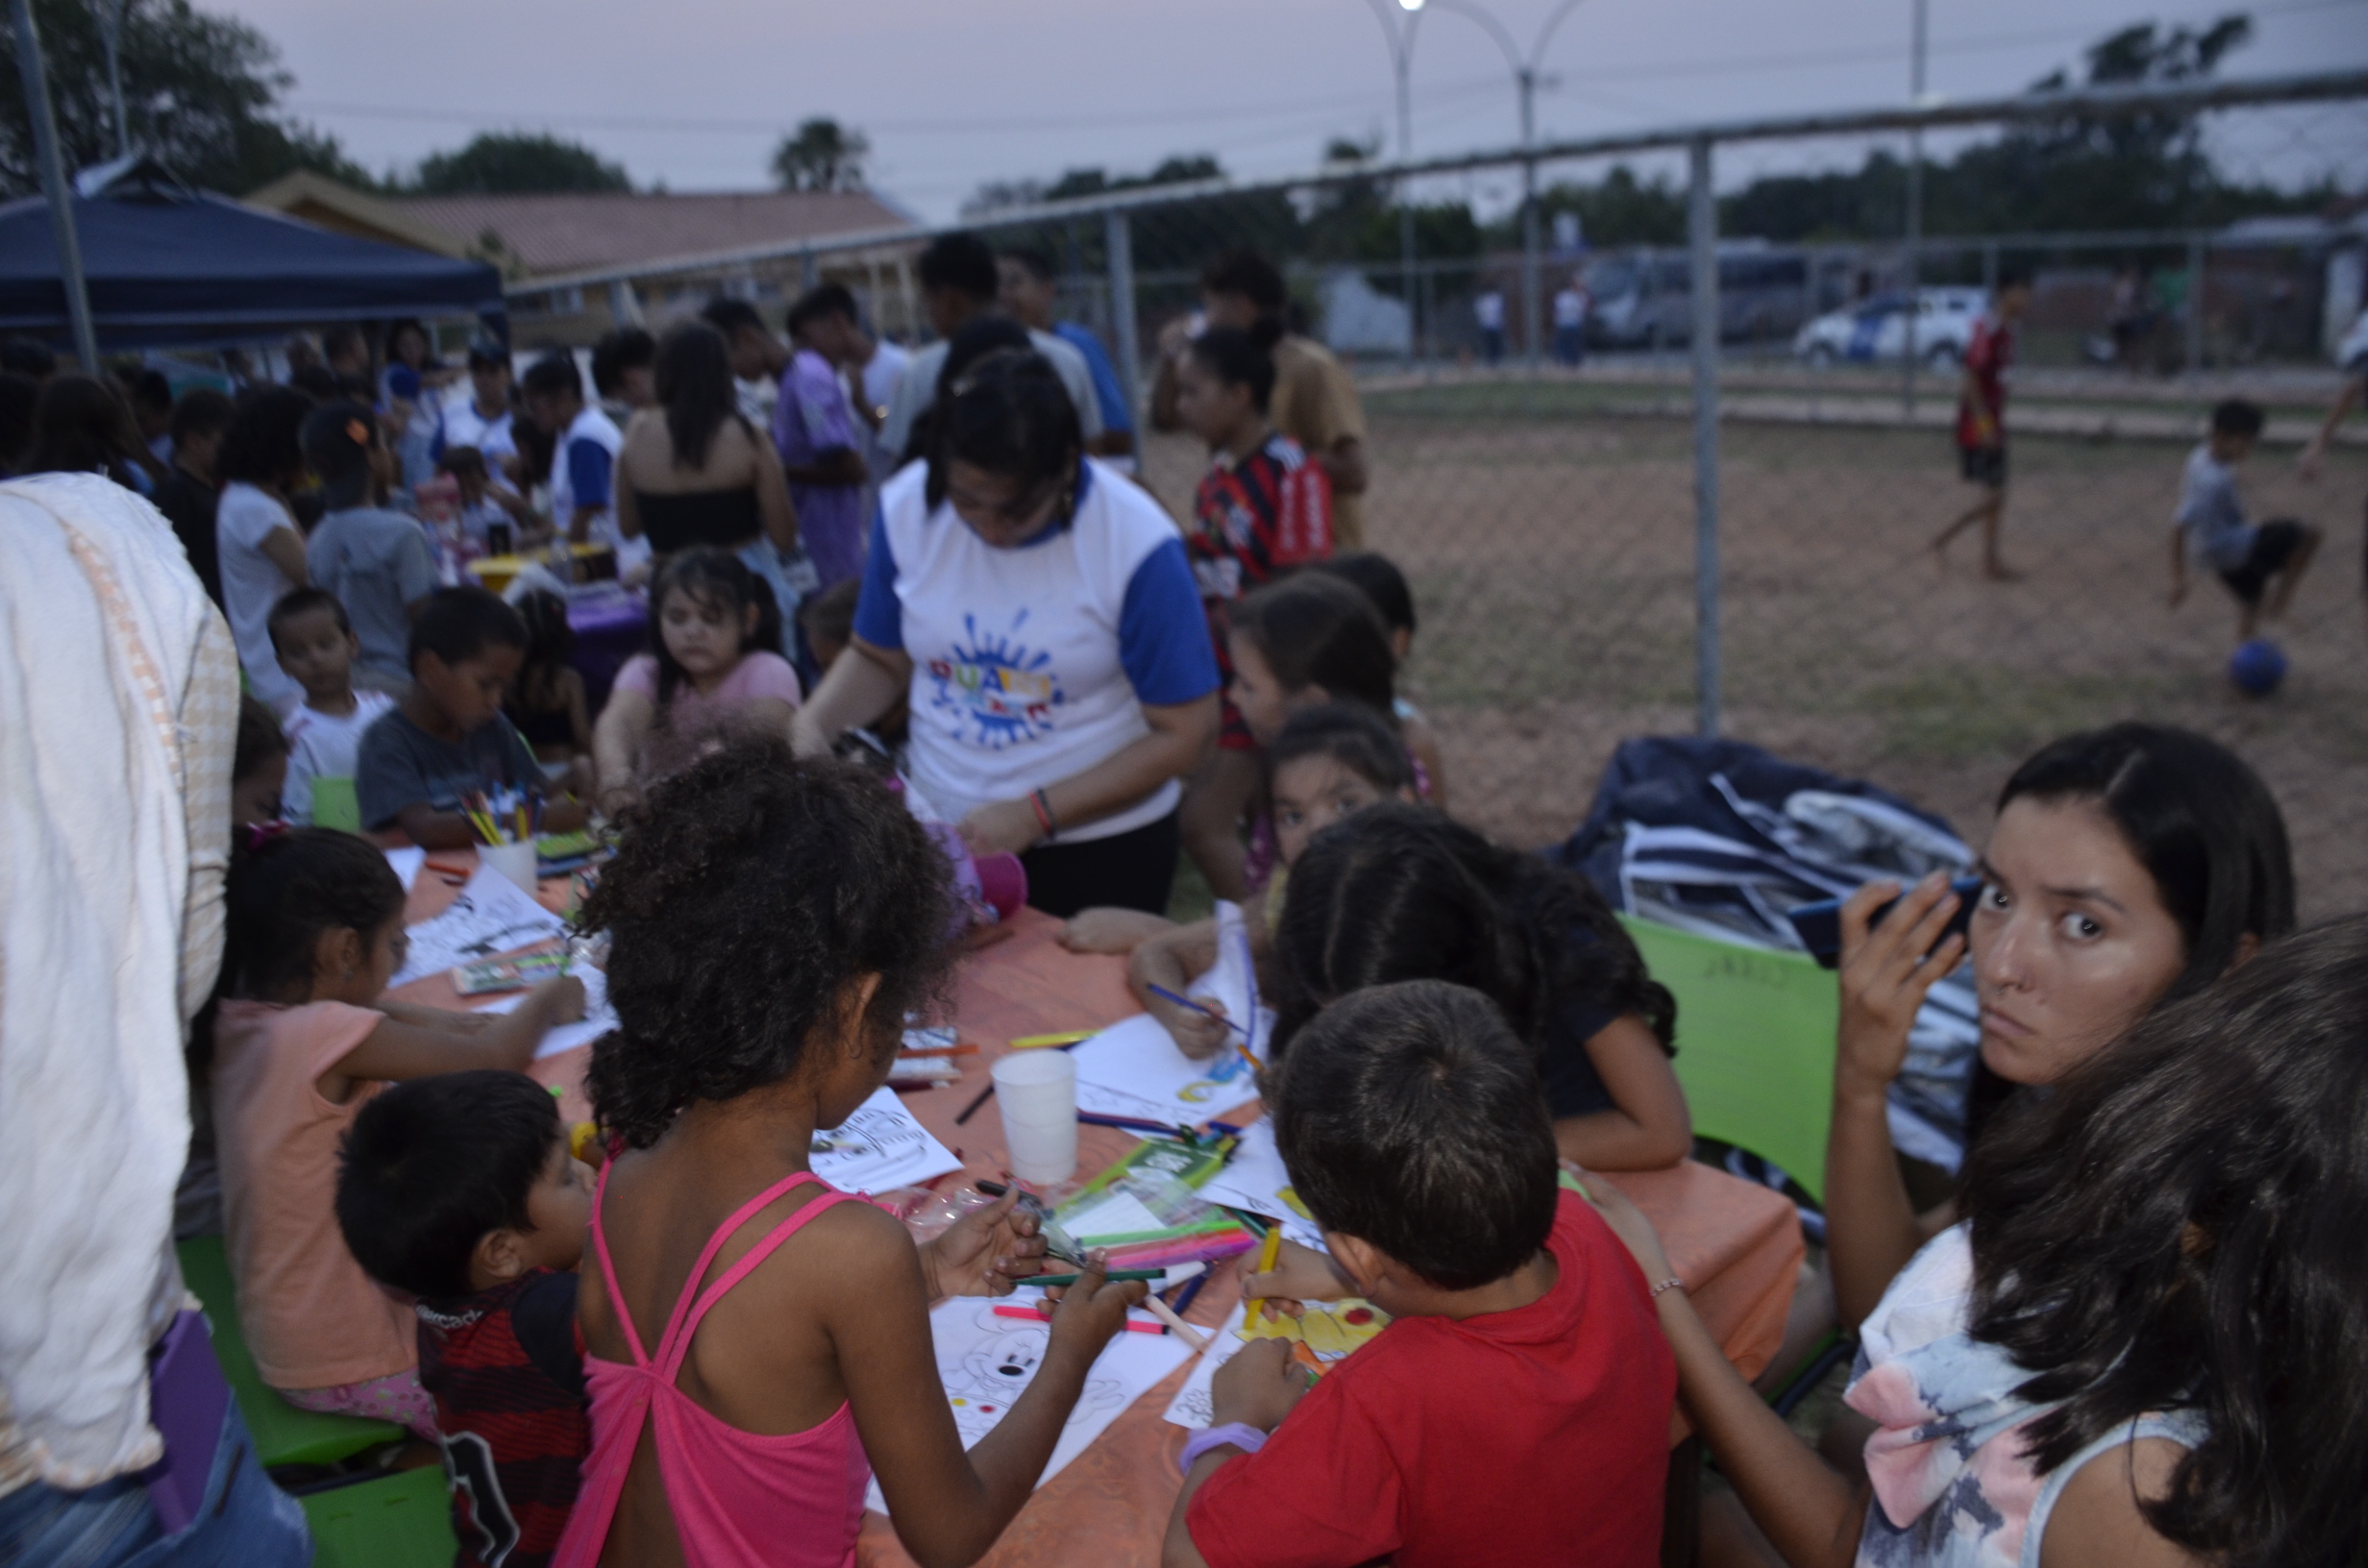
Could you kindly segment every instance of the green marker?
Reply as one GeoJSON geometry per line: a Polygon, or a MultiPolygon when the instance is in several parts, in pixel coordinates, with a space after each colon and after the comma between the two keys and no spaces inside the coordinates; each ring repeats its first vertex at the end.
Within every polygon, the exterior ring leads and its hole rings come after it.
{"type": "MultiPolygon", "coordinates": [[[[1168,1271],[1164,1268],[1145,1269],[1110,1270],[1104,1277],[1109,1282],[1142,1281],[1154,1281],[1164,1279],[1168,1271]]],[[[1021,1276],[1014,1283],[1043,1286],[1074,1285],[1082,1277],[1078,1272],[1061,1275],[1021,1276]]]]}

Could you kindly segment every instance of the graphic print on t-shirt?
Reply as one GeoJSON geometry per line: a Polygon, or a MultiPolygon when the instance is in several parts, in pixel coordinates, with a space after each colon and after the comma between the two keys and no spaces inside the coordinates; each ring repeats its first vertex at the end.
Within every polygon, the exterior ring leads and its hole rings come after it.
{"type": "Polygon", "coordinates": [[[956,735],[994,751],[1037,740],[1056,727],[1053,710],[1067,700],[1058,674],[1050,669],[1051,654],[1020,640],[1030,612],[1024,607],[1013,615],[1008,635],[981,630],[975,614],[964,615],[965,640],[952,646],[950,657],[930,659],[927,670],[932,683],[929,705],[956,735]]]}

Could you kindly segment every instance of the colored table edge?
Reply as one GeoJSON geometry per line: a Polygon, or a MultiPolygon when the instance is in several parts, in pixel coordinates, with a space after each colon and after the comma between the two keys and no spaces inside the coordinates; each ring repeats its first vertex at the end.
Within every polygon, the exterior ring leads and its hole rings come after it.
{"type": "MultiPolygon", "coordinates": [[[[904,1103],[965,1164],[939,1184],[949,1188],[1006,1171],[1007,1156],[992,1099],[964,1126],[953,1121],[987,1084],[989,1070],[1016,1036],[1105,1025],[1141,1011],[1124,986],[1122,960],[1067,952],[1057,942],[1060,921],[1024,909],[1009,924],[1011,936],[964,959],[957,976],[954,1012],[961,1039],[981,1048],[951,1086],[903,1094],[904,1103]]],[[[1652,1219],[1702,1318],[1746,1378],[1763,1370],[1780,1344],[1804,1247],[1794,1209],[1778,1194],[1691,1161],[1668,1170],[1606,1175],[1652,1219]]],[[[1190,1361],[1124,1411],[1096,1442],[1034,1494],[982,1562],[996,1568],[1029,1568],[1038,1564],[1155,1564],[1181,1478],[1174,1460],[1188,1433],[1165,1421],[1164,1411],[1191,1372],[1190,1361]]],[[[590,1115],[580,1087],[590,1049],[583,1046],[532,1064],[532,1076],[561,1090],[562,1113],[572,1120],[590,1115]]],[[[870,1512],[857,1544],[864,1568],[904,1568],[911,1563],[886,1516],[870,1512]]],[[[1079,1127],[1079,1174],[1087,1176],[1119,1159],[1139,1140],[1117,1128],[1079,1127]]],[[[1201,1327],[1217,1327],[1240,1298],[1236,1271],[1221,1267],[1185,1315],[1201,1327]]],[[[423,1005],[460,1006],[446,973],[406,986],[396,994],[423,1005]]],[[[423,919],[450,901],[451,889],[414,890],[406,919],[423,919]]],[[[1685,1474],[1695,1451],[1682,1419],[1673,1419],[1672,1442],[1685,1474]]]]}

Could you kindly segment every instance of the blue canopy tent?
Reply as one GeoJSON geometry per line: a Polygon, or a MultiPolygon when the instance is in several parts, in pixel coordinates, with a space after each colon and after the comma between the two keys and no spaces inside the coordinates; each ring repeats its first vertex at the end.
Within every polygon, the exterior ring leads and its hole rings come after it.
{"type": "MultiPolygon", "coordinates": [[[[103,193],[72,200],[89,299],[101,351],[174,346],[224,346],[271,338],[299,328],[333,322],[474,314],[506,338],[502,281],[495,267],[340,234],[216,195],[152,179],[118,182],[103,193]]],[[[70,347],[71,330],[48,204],[35,197],[0,206],[0,333],[26,333],[70,347]]]]}

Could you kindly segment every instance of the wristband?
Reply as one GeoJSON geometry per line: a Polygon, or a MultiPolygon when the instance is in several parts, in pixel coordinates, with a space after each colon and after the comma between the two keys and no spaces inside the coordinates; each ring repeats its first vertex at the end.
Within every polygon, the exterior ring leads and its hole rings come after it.
{"type": "Polygon", "coordinates": [[[1048,839],[1056,834],[1057,826],[1045,791],[1039,788],[1030,794],[1029,802],[1044,836],[1048,839]]]}
{"type": "Polygon", "coordinates": [[[1179,1468],[1188,1475],[1197,1458],[1215,1448],[1231,1445],[1252,1454],[1263,1448],[1269,1434],[1245,1424],[1233,1423],[1201,1431],[1189,1437],[1179,1456],[1179,1468]]]}
{"type": "Polygon", "coordinates": [[[1652,1286],[1649,1292],[1651,1298],[1656,1299],[1670,1288],[1683,1288],[1683,1281],[1676,1277],[1671,1277],[1652,1286]]]}

